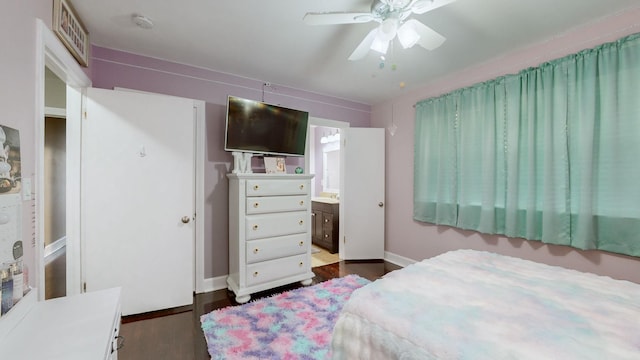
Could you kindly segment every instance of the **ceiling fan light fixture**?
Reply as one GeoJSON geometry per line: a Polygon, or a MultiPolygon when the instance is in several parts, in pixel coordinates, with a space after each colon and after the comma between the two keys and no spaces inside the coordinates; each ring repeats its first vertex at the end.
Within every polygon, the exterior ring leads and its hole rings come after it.
{"type": "Polygon", "coordinates": [[[381,23],[378,29],[377,38],[378,38],[384,41],[390,41],[395,37],[398,30],[398,23],[399,23],[397,18],[388,18],[381,23]]]}
{"type": "Polygon", "coordinates": [[[398,29],[397,33],[398,39],[404,49],[411,48],[417,43],[420,38],[420,36],[414,28],[413,29],[412,23],[405,23],[398,29]]]}
{"type": "Polygon", "coordinates": [[[307,13],[303,19],[306,24],[311,25],[345,24],[362,23],[372,21],[376,21],[379,25],[369,31],[365,37],[357,46],[348,58],[351,62],[362,59],[372,50],[385,55],[391,43],[396,36],[404,49],[410,48],[417,44],[427,50],[433,50],[442,45],[446,38],[416,19],[409,18],[413,14],[422,14],[456,1],[457,0],[372,0],[370,12],[341,12],[307,13]]]}
{"type": "Polygon", "coordinates": [[[389,46],[389,40],[385,40],[381,39],[377,36],[372,43],[370,47],[370,49],[380,53],[385,55],[387,51],[389,46]]]}
{"type": "Polygon", "coordinates": [[[385,2],[390,6],[396,9],[400,9],[406,7],[412,1],[410,0],[386,0],[385,2]]]}

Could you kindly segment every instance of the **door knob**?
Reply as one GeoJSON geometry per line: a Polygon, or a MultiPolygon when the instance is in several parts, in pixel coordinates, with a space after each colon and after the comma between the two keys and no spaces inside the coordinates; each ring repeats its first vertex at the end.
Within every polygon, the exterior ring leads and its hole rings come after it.
{"type": "Polygon", "coordinates": [[[383,202],[379,202],[378,206],[381,207],[383,207],[384,206],[383,202]]]}
{"type": "Polygon", "coordinates": [[[186,216],[183,216],[181,219],[182,223],[186,224],[190,222],[190,217],[186,216]]]}

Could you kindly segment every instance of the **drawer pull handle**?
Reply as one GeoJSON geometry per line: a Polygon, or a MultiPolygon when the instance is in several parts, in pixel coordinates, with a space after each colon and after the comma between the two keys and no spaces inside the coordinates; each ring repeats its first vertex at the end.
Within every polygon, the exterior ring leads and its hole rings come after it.
{"type": "Polygon", "coordinates": [[[325,219],[324,222],[327,223],[329,222],[329,219],[325,219]]]}
{"type": "Polygon", "coordinates": [[[300,204],[301,206],[304,205],[304,201],[300,201],[300,204]]]}
{"type": "Polygon", "coordinates": [[[327,234],[325,234],[325,238],[328,238],[330,236],[327,234]]]}
{"type": "Polygon", "coordinates": [[[253,225],[252,229],[253,227],[253,230],[257,230],[258,229],[258,225],[253,225]]]}
{"type": "Polygon", "coordinates": [[[257,191],[259,188],[259,186],[258,185],[254,185],[253,189],[257,191]]]}
{"type": "Polygon", "coordinates": [[[299,186],[300,190],[303,190],[304,188],[304,184],[302,184],[299,186]]]}
{"type": "Polygon", "coordinates": [[[313,217],[317,216],[316,215],[316,214],[312,212],[311,215],[313,217]]]}
{"type": "Polygon", "coordinates": [[[299,225],[303,225],[304,222],[302,221],[304,220],[300,220],[299,223],[299,225]]]}
{"type": "Polygon", "coordinates": [[[257,277],[259,273],[256,271],[253,273],[253,277],[257,277]]]}
{"type": "Polygon", "coordinates": [[[253,250],[254,254],[256,254],[260,251],[258,250],[260,249],[256,248],[253,250]]]}
{"type": "Polygon", "coordinates": [[[300,262],[299,265],[301,267],[305,264],[302,262],[300,262]]]}
{"type": "Polygon", "coordinates": [[[259,206],[259,202],[258,204],[257,202],[253,204],[254,209],[255,208],[258,208],[259,206]]]}
{"type": "Polygon", "coordinates": [[[299,246],[303,246],[304,245],[304,241],[300,241],[299,244],[299,246]]]}

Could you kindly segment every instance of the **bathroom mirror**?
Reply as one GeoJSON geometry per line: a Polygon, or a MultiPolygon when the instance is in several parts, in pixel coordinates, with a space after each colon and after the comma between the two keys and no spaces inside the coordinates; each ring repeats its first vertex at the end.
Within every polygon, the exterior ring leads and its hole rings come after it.
{"type": "Polygon", "coordinates": [[[330,145],[336,145],[334,146],[326,146],[323,150],[323,192],[340,193],[340,153],[339,142],[335,143],[330,145]]]}

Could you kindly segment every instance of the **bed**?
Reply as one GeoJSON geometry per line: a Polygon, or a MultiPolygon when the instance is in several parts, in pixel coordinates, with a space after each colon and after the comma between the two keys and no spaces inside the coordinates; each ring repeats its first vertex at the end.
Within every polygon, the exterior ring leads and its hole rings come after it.
{"type": "Polygon", "coordinates": [[[471,250],[457,250],[407,266],[355,291],[339,316],[332,337],[333,359],[580,359],[640,359],[640,285],[629,282],[491,253],[471,250]]]}

